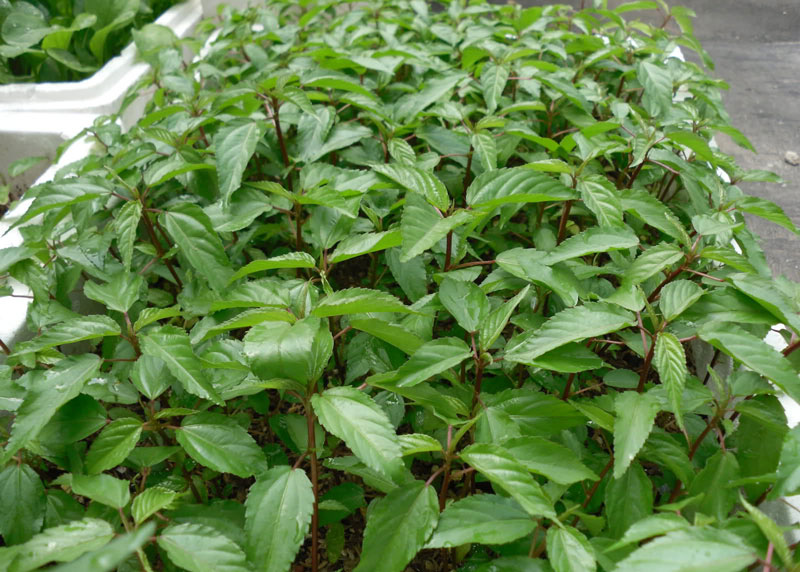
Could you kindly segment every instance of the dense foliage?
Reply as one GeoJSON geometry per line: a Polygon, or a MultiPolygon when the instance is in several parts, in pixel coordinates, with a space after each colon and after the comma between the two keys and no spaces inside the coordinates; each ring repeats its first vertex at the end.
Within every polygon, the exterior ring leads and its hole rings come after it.
{"type": "Polygon", "coordinates": [[[108,60],[118,54],[131,40],[131,31],[151,22],[177,1],[173,0],[0,0],[0,83],[75,81],[90,76],[108,60]]]}
{"type": "Polygon", "coordinates": [[[798,288],[771,276],[756,238],[744,225],[746,212],[797,230],[775,204],[742,193],[738,182],[774,179],[770,173],[742,170],[709,143],[718,131],[749,147],[721,106],[719,81],[674,54],[677,44],[706,56],[691,34],[690,11],[651,1],[588,9],[499,6],[453,0],[437,12],[420,0],[356,4],[275,2],[243,13],[224,12],[200,59],[185,67],[169,34],[153,34],[139,46],[154,66],[156,93],[147,115],[126,135],[109,119],[92,127],[98,153],[62,170],[56,180],[30,190],[21,246],[0,251],[0,274],[29,286],[31,339],[14,345],[0,371],[0,406],[15,413],[0,460],[0,568],[23,571],[67,561],[59,570],[353,570],[631,571],[795,569],[795,554],[760,503],[799,491],[800,432],[789,429],[777,392],[798,400],[798,288]],[[626,11],[650,7],[681,25],[681,36],[623,17],[626,11]],[[782,354],[761,340],[777,324],[785,324],[789,344],[782,354]]]}

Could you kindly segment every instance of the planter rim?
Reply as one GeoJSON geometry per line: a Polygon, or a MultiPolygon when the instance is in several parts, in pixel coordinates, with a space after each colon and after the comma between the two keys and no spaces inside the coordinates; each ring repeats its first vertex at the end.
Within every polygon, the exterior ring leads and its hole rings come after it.
{"type": "MultiPolygon", "coordinates": [[[[136,46],[131,42],[120,54],[107,62],[103,67],[90,77],[76,82],[48,83],[17,83],[0,86],[0,112],[14,112],[33,111],[54,113],[75,112],[84,113],[94,111],[101,113],[115,112],[130,87],[148,71],[150,65],[136,60],[136,46]]],[[[202,16],[201,0],[187,0],[170,8],[153,22],[168,27],[179,37],[184,37],[194,26],[202,16]]]]}

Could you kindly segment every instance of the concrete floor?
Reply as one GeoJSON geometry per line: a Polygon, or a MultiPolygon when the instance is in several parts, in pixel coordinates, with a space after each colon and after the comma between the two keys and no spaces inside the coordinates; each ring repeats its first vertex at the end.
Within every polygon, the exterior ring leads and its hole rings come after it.
{"type": "MultiPolygon", "coordinates": [[[[783,159],[787,151],[800,152],[800,0],[685,0],[673,2],[669,4],[680,4],[695,10],[697,17],[694,22],[695,33],[716,64],[713,74],[729,83],[730,89],[723,97],[733,124],[749,138],[758,152],[754,154],[735,145],[725,136],[718,136],[718,144],[723,152],[733,155],[742,167],[774,171],[784,179],[783,184],[741,184],[746,192],[774,201],[781,206],[796,225],[800,226],[800,167],[789,166],[783,159]]],[[[774,273],[800,282],[800,238],[770,222],[753,217],[750,221],[752,228],[759,235],[774,273]]],[[[516,0],[521,4],[530,6],[553,3],[546,0],[516,0]]],[[[582,0],[568,0],[563,2],[578,7],[582,0]]],[[[621,4],[621,0],[608,0],[611,7],[621,4]]],[[[638,13],[628,12],[626,18],[636,17],[638,13]]],[[[584,0],[588,7],[592,0],[584,0]]]]}

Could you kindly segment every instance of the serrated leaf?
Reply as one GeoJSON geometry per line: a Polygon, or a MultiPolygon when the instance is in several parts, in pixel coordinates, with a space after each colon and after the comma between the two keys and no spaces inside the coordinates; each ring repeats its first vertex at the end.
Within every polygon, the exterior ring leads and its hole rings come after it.
{"type": "Polygon", "coordinates": [[[262,260],[256,260],[249,263],[237,271],[230,277],[229,282],[233,282],[245,276],[258,272],[275,269],[298,268],[316,268],[316,262],[312,256],[304,252],[295,252],[277,256],[262,260]]]}
{"type": "Polygon", "coordinates": [[[749,368],[772,381],[794,400],[800,403],[800,381],[797,373],[789,362],[783,355],[761,339],[747,332],[735,324],[726,323],[722,324],[713,322],[704,325],[698,331],[699,337],[745,365],[749,368]]]}
{"type": "Polygon", "coordinates": [[[17,411],[11,430],[11,434],[0,461],[0,465],[6,463],[9,458],[35,438],[60,407],[77,396],[81,391],[87,381],[97,373],[102,363],[98,356],[85,354],[79,357],[71,357],[64,359],[35,380],[28,389],[28,393],[17,411]]]}
{"type": "Polygon", "coordinates": [[[699,496],[700,500],[690,505],[701,513],[714,517],[720,522],[726,519],[736,503],[737,497],[737,492],[735,488],[728,487],[728,483],[734,481],[740,477],[739,465],[735,455],[731,452],[719,450],[706,462],[706,466],[697,474],[688,488],[689,496],[699,496]]]}
{"type": "Polygon", "coordinates": [[[456,320],[461,327],[468,332],[476,332],[479,326],[485,319],[489,309],[489,301],[483,290],[473,283],[454,279],[446,276],[440,285],[438,295],[439,300],[456,320]]]}
{"type": "Polygon", "coordinates": [[[668,284],[661,290],[660,297],[659,308],[665,319],[669,321],[672,321],[693,304],[704,294],[704,290],[697,284],[688,280],[675,280],[668,284]]]}
{"type": "Polygon", "coordinates": [[[219,533],[215,528],[202,524],[185,523],[168,526],[158,535],[157,543],[167,554],[170,560],[176,565],[190,572],[246,572],[250,570],[245,553],[233,540],[219,533]]]}
{"type": "Polygon", "coordinates": [[[99,473],[120,465],[135,447],[142,432],[142,422],[136,418],[124,417],[111,422],[104,428],[93,442],[86,456],[86,471],[90,474],[99,473]]]}
{"type": "Polygon", "coordinates": [[[94,518],[85,518],[49,528],[41,532],[19,547],[18,554],[8,572],[26,572],[36,569],[50,562],[69,562],[79,557],[86,552],[100,548],[108,543],[114,536],[114,531],[110,524],[102,520],[94,518]]]}
{"type": "Polygon", "coordinates": [[[27,464],[11,463],[0,472],[0,532],[6,546],[16,545],[28,541],[40,530],[44,521],[46,507],[44,487],[38,474],[27,464]]]}
{"type": "Polygon", "coordinates": [[[339,243],[333,253],[330,255],[329,262],[336,263],[351,259],[368,253],[381,251],[398,246],[402,243],[402,235],[400,229],[394,229],[389,231],[374,233],[368,233],[352,236],[345,239],[339,243]]]}
{"type": "Polygon", "coordinates": [[[642,102],[645,108],[651,117],[658,117],[666,114],[672,105],[673,89],[672,80],[668,69],[646,61],[640,63],[637,70],[637,78],[644,88],[642,102]]]}
{"type": "Polygon", "coordinates": [[[496,141],[490,133],[484,132],[473,133],[471,140],[472,147],[485,171],[491,171],[497,169],[497,157],[498,153],[496,141]]]}
{"type": "Polygon", "coordinates": [[[498,104],[498,100],[502,93],[508,80],[509,74],[509,69],[504,65],[498,65],[492,62],[488,62],[482,69],[480,79],[483,93],[488,113],[493,113],[497,108],[498,104]]]}
{"type": "Polygon", "coordinates": [[[682,410],[682,396],[688,372],[684,348],[676,336],[668,332],[660,332],[657,338],[653,358],[653,364],[660,377],[661,382],[665,387],[679,427],[684,428],[682,410]]]}
{"type": "Polygon", "coordinates": [[[131,513],[137,525],[141,524],[157,512],[171,507],[172,503],[177,499],[179,493],[161,486],[155,486],[147,489],[133,499],[131,507],[131,513]]]}
{"type": "Polygon", "coordinates": [[[614,478],[619,479],[625,472],[646,441],[652,429],[659,407],[658,402],[650,395],[631,391],[618,394],[615,400],[616,420],[614,426],[614,478]]]}
{"type": "Polygon", "coordinates": [[[120,326],[110,317],[98,315],[89,315],[72,318],[65,322],[48,327],[43,334],[29,341],[17,344],[13,355],[37,352],[60,345],[68,344],[110,336],[120,335],[120,326]]]}
{"type": "Polygon", "coordinates": [[[430,378],[458,365],[473,354],[468,345],[458,338],[446,337],[427,342],[418,348],[405,364],[398,369],[393,380],[397,387],[411,387],[423,382],[430,378]]]}
{"type": "Polygon", "coordinates": [[[449,209],[450,201],[445,185],[433,174],[412,166],[396,164],[375,164],[371,168],[379,174],[388,178],[403,188],[423,196],[432,205],[443,211],[449,209]]]}
{"type": "Polygon", "coordinates": [[[553,519],[556,517],[552,504],[542,488],[532,477],[526,468],[521,464],[506,450],[501,446],[490,444],[473,444],[461,451],[460,455],[463,460],[508,494],[519,503],[528,514],[535,517],[542,516],[553,519]]]}
{"type": "Polygon", "coordinates": [[[416,155],[413,149],[404,139],[397,137],[393,137],[387,144],[389,154],[399,163],[412,166],[416,164],[416,155]]]}
{"type": "Polygon", "coordinates": [[[368,513],[360,562],[353,572],[402,572],[415,555],[424,545],[436,526],[439,515],[438,502],[434,488],[416,480],[390,491],[386,496],[375,501],[368,513]],[[393,538],[392,542],[386,542],[386,538],[393,538]],[[403,534],[395,534],[403,530],[403,534]]]}
{"type": "Polygon", "coordinates": [[[104,284],[98,284],[92,281],[87,281],[84,285],[84,294],[89,298],[104,304],[108,309],[123,313],[127,312],[134,303],[138,300],[140,291],[144,283],[143,277],[137,275],[133,275],[126,273],[116,273],[108,283],[104,284]]]}
{"type": "Polygon", "coordinates": [[[71,487],[74,494],[87,497],[92,500],[111,507],[118,509],[124,508],[130,500],[130,481],[118,479],[106,474],[90,475],[85,475],[73,474],[71,477],[71,487]]]}
{"type": "Polygon", "coordinates": [[[623,214],[619,191],[603,176],[584,177],[578,181],[577,188],[581,195],[585,206],[594,214],[600,227],[615,227],[623,225],[623,214]]]}
{"type": "Polygon", "coordinates": [[[189,393],[221,405],[223,401],[208,379],[198,358],[194,353],[187,333],[182,329],[172,326],[164,326],[159,329],[141,337],[142,354],[161,359],[166,365],[170,372],[183,386],[189,393]]]}
{"type": "Polygon", "coordinates": [[[519,293],[509,300],[489,313],[485,320],[483,320],[479,326],[479,334],[480,346],[483,351],[490,348],[501,334],[518,305],[527,294],[531,286],[525,286],[519,293]]]}
{"type": "Polygon", "coordinates": [[[227,126],[220,129],[215,136],[213,141],[216,157],[219,191],[225,205],[229,202],[231,196],[241,185],[244,172],[249,161],[255,151],[258,141],[263,137],[266,130],[264,124],[256,121],[250,121],[242,125],[227,126]]]}
{"type": "Polygon", "coordinates": [[[646,517],[631,525],[620,540],[607,549],[612,550],[671,532],[677,530],[685,530],[689,528],[689,523],[682,517],[673,513],[661,513],[646,517]]]}
{"type": "Polygon", "coordinates": [[[780,526],[773,520],[759,509],[752,505],[740,494],[739,500],[745,508],[750,516],[770,543],[774,546],[776,552],[785,566],[790,569],[794,567],[794,560],[791,552],[780,526]]]}
{"type": "Polygon", "coordinates": [[[653,510],[653,489],[651,481],[640,465],[636,462],[618,479],[610,479],[606,485],[605,498],[605,512],[608,524],[608,535],[613,538],[619,538],[634,523],[652,514],[653,510]]]}
{"type": "Polygon", "coordinates": [[[405,468],[401,459],[402,453],[397,436],[385,412],[375,402],[362,392],[350,386],[329,388],[322,393],[311,396],[314,410],[324,428],[344,441],[354,454],[370,468],[384,474],[391,476],[400,474],[405,468]]]}
{"type": "Polygon", "coordinates": [[[441,443],[429,435],[422,433],[416,433],[412,434],[404,434],[397,436],[402,450],[403,456],[407,456],[425,452],[442,452],[442,447],[441,443]]]}
{"type": "Polygon", "coordinates": [[[752,196],[743,196],[736,201],[736,207],[741,211],[758,216],[781,226],[796,234],[800,233],[790,218],[784,213],[783,209],[773,202],[763,198],[752,196]]]}
{"type": "Polygon", "coordinates": [[[165,308],[153,308],[155,307],[144,308],[140,313],[134,325],[134,330],[138,331],[148,325],[160,320],[176,317],[181,315],[181,310],[180,306],[177,305],[165,308]]]}
{"type": "Polygon", "coordinates": [[[277,322],[253,327],[245,338],[244,354],[253,368],[253,372],[263,380],[286,379],[292,380],[306,386],[309,382],[316,381],[322,373],[332,353],[333,343],[330,331],[325,323],[311,319],[292,324],[277,322]]]}
{"type": "Polygon", "coordinates": [[[614,571],[619,572],[677,572],[689,570],[702,570],[706,572],[735,572],[745,569],[757,559],[755,551],[738,536],[727,531],[706,527],[693,527],[688,530],[673,531],[644,545],[619,562],[614,571]]]}
{"type": "Polygon", "coordinates": [[[452,548],[472,543],[493,545],[508,543],[531,533],[537,525],[515,500],[492,494],[481,494],[466,497],[451,504],[441,513],[437,527],[427,544],[426,548],[452,548]]]}
{"type": "Polygon", "coordinates": [[[199,275],[205,278],[214,289],[221,292],[225,290],[231,273],[230,262],[224,249],[223,245],[208,216],[199,206],[187,202],[173,207],[162,215],[165,229],[170,236],[175,242],[179,249],[199,275]]]}
{"type": "Polygon", "coordinates": [[[559,527],[552,526],[547,530],[546,541],[548,559],[555,572],[593,572],[597,568],[594,555],[594,551],[590,543],[581,532],[571,526],[559,527]]]}
{"type": "Polygon", "coordinates": [[[684,253],[675,245],[668,243],[661,243],[647,249],[637,257],[625,273],[624,280],[629,283],[636,284],[643,282],[669,266],[676,263],[684,257],[684,253]]]}
{"type": "Polygon", "coordinates": [[[198,462],[217,471],[231,473],[244,478],[258,473],[266,468],[266,460],[263,452],[249,433],[232,418],[218,413],[203,412],[183,418],[180,429],[175,431],[177,440],[188,454],[198,462]]]}
{"type": "Polygon", "coordinates": [[[415,334],[403,327],[387,323],[377,319],[371,318],[364,319],[350,320],[349,325],[353,328],[365,332],[386,342],[400,349],[405,353],[411,355],[423,345],[424,341],[415,334]]]}
{"type": "Polygon", "coordinates": [[[631,248],[639,245],[639,240],[635,233],[627,226],[615,228],[592,227],[562,242],[541,261],[546,264],[555,264],[562,261],[591,254],[631,248]]]}
{"type": "Polygon", "coordinates": [[[478,176],[469,186],[466,193],[467,203],[475,208],[492,208],[510,203],[531,203],[567,200],[577,198],[577,194],[557,180],[545,174],[522,167],[498,169],[486,172],[478,176]]]}
{"type": "Polygon", "coordinates": [[[402,303],[398,298],[386,292],[363,288],[351,288],[337,291],[320,301],[312,311],[312,315],[319,318],[358,313],[383,312],[400,312],[409,313],[413,311],[402,303]]]}
{"type": "Polygon", "coordinates": [[[61,208],[103,197],[110,196],[111,190],[106,186],[106,182],[99,179],[87,178],[68,178],[60,181],[48,183],[37,187],[38,191],[36,197],[24,214],[15,224],[21,224],[30,220],[38,215],[56,208],[61,208]]]}
{"type": "Polygon", "coordinates": [[[527,436],[513,438],[502,443],[503,447],[518,461],[530,471],[542,475],[555,482],[566,485],[585,480],[599,480],[598,476],[581,462],[573,451],[564,446],[541,437],[527,436]]]}
{"type": "Polygon", "coordinates": [[[116,215],[113,225],[116,236],[117,245],[126,271],[130,270],[132,260],[134,245],[136,241],[138,225],[141,218],[142,210],[142,205],[140,201],[133,200],[128,202],[119,209],[116,215]]]}
{"type": "Polygon", "coordinates": [[[155,523],[148,523],[134,532],[119,536],[100,549],[90,552],[71,562],[51,569],[56,572],[85,572],[89,569],[93,572],[107,572],[116,568],[119,564],[142,546],[155,533],[155,523]]]}
{"type": "Polygon", "coordinates": [[[525,363],[568,343],[602,335],[633,325],[636,317],[629,312],[609,304],[599,303],[587,303],[582,306],[566,309],[556,314],[535,331],[524,334],[507,346],[505,360],[521,363],[525,363]]]}
{"type": "Polygon", "coordinates": [[[258,325],[264,322],[285,322],[291,324],[296,322],[295,316],[286,310],[254,308],[245,311],[230,319],[223,322],[207,331],[200,340],[201,342],[233,329],[248,328],[258,325]]]}
{"type": "Polygon", "coordinates": [[[313,510],[314,496],[311,483],[303,470],[293,470],[286,466],[278,466],[267,471],[251,486],[245,503],[246,509],[245,530],[247,541],[247,555],[258,570],[287,570],[303,542],[309,527],[313,510]]]}
{"type": "Polygon", "coordinates": [[[408,194],[401,219],[402,251],[399,262],[407,262],[421,254],[432,247],[446,236],[452,230],[473,220],[473,213],[461,210],[448,217],[443,217],[439,215],[434,207],[429,204],[421,197],[415,194],[408,194]]]}
{"type": "Polygon", "coordinates": [[[514,248],[498,253],[496,260],[498,266],[512,275],[540,285],[555,292],[567,306],[573,306],[578,303],[580,285],[577,278],[569,268],[561,264],[552,267],[543,263],[547,253],[533,249],[514,248]]]}
{"type": "Polygon", "coordinates": [[[685,245],[690,245],[691,241],[683,225],[670,209],[665,207],[663,203],[643,189],[626,189],[620,193],[623,209],[627,212],[631,212],[647,224],[674,238],[685,245]]]}

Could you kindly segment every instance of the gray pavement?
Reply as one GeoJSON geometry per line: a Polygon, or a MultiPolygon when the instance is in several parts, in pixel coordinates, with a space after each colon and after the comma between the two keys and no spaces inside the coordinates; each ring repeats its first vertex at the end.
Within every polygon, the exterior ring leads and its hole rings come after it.
{"type": "MultiPolygon", "coordinates": [[[[673,2],[669,4],[680,4],[695,10],[697,17],[694,22],[695,33],[716,64],[713,75],[726,81],[731,87],[723,96],[732,124],[749,138],[758,152],[754,154],[737,146],[726,136],[718,136],[718,144],[723,152],[733,155],[742,167],[772,170],[785,180],[782,184],[741,184],[744,191],[773,201],[780,205],[796,225],[800,226],[800,166],[791,166],[783,161],[786,151],[800,152],[800,0],[685,0],[673,2]]],[[[754,231],[759,235],[774,273],[800,282],[800,238],[768,221],[754,218],[750,222],[754,231]]],[[[524,5],[541,5],[553,2],[544,0],[517,0],[524,5]]],[[[608,5],[617,6],[622,0],[610,0],[608,5]]],[[[578,7],[580,0],[563,2],[578,7]]],[[[625,17],[636,17],[638,13],[630,12],[625,17]]],[[[592,0],[584,0],[588,7],[592,0]]]]}

